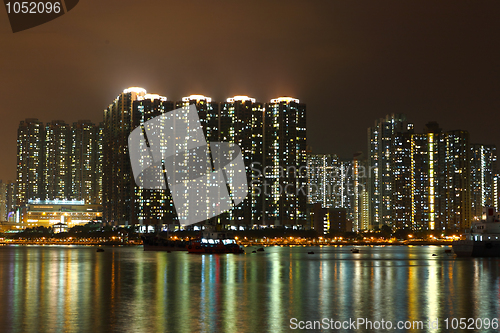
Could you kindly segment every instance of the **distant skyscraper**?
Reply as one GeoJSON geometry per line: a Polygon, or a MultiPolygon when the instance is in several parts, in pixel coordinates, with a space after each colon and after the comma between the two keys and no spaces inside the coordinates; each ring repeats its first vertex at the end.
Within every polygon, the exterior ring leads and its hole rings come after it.
{"type": "Polygon", "coordinates": [[[29,200],[83,200],[87,203],[101,204],[101,187],[102,175],[101,171],[102,153],[102,142],[98,127],[88,121],[79,121],[71,126],[59,119],[46,124],[46,126],[36,119],[28,119],[21,122],[18,131],[18,157],[16,191],[11,190],[11,194],[16,192],[17,200],[16,206],[25,206],[29,200]]]}
{"type": "Polygon", "coordinates": [[[271,225],[296,225],[305,220],[307,197],[306,162],[306,106],[297,99],[286,97],[274,99],[265,105],[264,134],[264,152],[265,180],[267,186],[265,198],[265,209],[264,224],[271,225]]]}
{"type": "MultiPolygon", "coordinates": [[[[220,135],[219,103],[212,100],[212,98],[207,96],[194,94],[195,95],[186,96],[181,99],[181,101],[176,102],[175,107],[178,108],[183,108],[187,109],[191,105],[195,105],[198,113],[199,120],[204,132],[204,136],[210,150],[210,143],[219,141],[220,135]]],[[[208,223],[212,225],[221,224],[228,224],[224,217],[227,217],[228,213],[224,213],[224,214],[211,218],[208,223]]],[[[196,160],[196,152],[191,155],[196,160]]],[[[211,210],[208,206],[206,210],[211,210]]],[[[209,159],[209,156],[205,157],[209,159]]]]}
{"type": "Polygon", "coordinates": [[[59,199],[69,199],[71,191],[71,187],[70,160],[69,156],[71,143],[71,131],[70,126],[61,120],[56,120],[47,124],[45,128],[44,153],[43,158],[44,162],[43,171],[43,195],[42,199],[50,200],[59,199]]]}
{"type": "Polygon", "coordinates": [[[369,210],[369,193],[366,187],[362,190],[361,195],[361,213],[360,211],[361,218],[361,222],[362,230],[366,230],[370,229],[371,223],[371,218],[369,210]]]}
{"type": "Polygon", "coordinates": [[[320,203],[322,208],[344,208],[347,220],[351,223],[353,231],[368,229],[369,221],[365,212],[365,219],[362,218],[363,208],[367,211],[367,201],[363,202],[362,195],[367,196],[366,185],[366,169],[363,161],[357,156],[352,160],[341,160],[335,155],[309,154],[307,162],[308,180],[308,203],[312,205],[320,203]]]}
{"type": "Polygon", "coordinates": [[[86,204],[101,204],[101,195],[102,172],[101,168],[102,158],[102,138],[100,125],[96,125],[88,120],[81,120],[72,124],[71,131],[71,139],[69,159],[70,173],[70,183],[71,191],[69,196],[71,199],[84,200],[86,204]]]}
{"type": "Polygon", "coordinates": [[[212,101],[212,98],[207,96],[201,95],[191,95],[182,98],[182,100],[175,103],[175,108],[188,107],[193,104],[196,105],[200,122],[204,131],[205,137],[208,144],[212,141],[219,141],[219,103],[212,101]]]}
{"type": "Polygon", "coordinates": [[[482,211],[483,207],[494,207],[496,203],[494,189],[494,180],[496,168],[497,154],[495,145],[471,144],[471,191],[472,213],[473,219],[477,220],[481,219],[482,211]]]}
{"type": "Polygon", "coordinates": [[[102,205],[103,201],[103,165],[104,167],[103,157],[104,123],[100,121],[97,130],[96,160],[97,188],[97,193],[96,195],[98,204],[102,205]]]}
{"type": "Polygon", "coordinates": [[[262,219],[262,212],[264,195],[261,195],[260,190],[262,167],[264,162],[263,157],[263,131],[264,105],[247,96],[235,96],[220,104],[220,112],[217,118],[219,121],[219,141],[234,143],[241,149],[246,169],[247,181],[249,185],[249,193],[243,202],[230,211],[220,216],[226,223],[236,227],[243,225],[248,227],[254,224],[259,224],[262,219]]]}
{"type": "Polygon", "coordinates": [[[7,221],[7,216],[8,212],[7,205],[7,199],[8,183],[2,182],[2,180],[0,180],[0,221],[7,221]]]}
{"type": "MultiPolygon", "coordinates": [[[[171,195],[169,190],[145,189],[138,187],[134,183],[131,188],[133,192],[132,196],[133,200],[131,219],[132,223],[143,225],[172,224],[176,218],[176,214],[171,195]]],[[[147,94],[139,97],[133,103],[132,129],[139,126],[151,119],[173,110],[174,108],[174,102],[168,101],[166,97],[155,94],[147,94]]]]}
{"type": "MultiPolygon", "coordinates": [[[[412,190],[414,184],[412,182],[415,164],[413,161],[413,132],[399,132],[394,135],[393,147],[391,153],[391,166],[392,174],[391,187],[393,191],[391,212],[392,216],[392,225],[398,228],[412,228],[414,224],[413,209],[412,203],[414,196],[412,190]]],[[[376,176],[373,172],[370,176],[376,176]]]]}
{"type": "Polygon", "coordinates": [[[342,164],[337,156],[333,154],[308,154],[307,159],[308,203],[309,204],[313,205],[317,203],[321,204],[321,208],[328,208],[332,207],[336,208],[343,207],[342,202],[343,185],[344,187],[346,183],[342,181],[346,170],[342,168],[342,164]]]}
{"type": "Polygon", "coordinates": [[[8,182],[7,185],[6,201],[7,211],[7,218],[9,217],[8,214],[15,211],[16,205],[17,205],[16,194],[17,187],[15,182],[8,182]]]}
{"type": "Polygon", "coordinates": [[[366,204],[368,203],[363,201],[363,197],[364,193],[367,193],[367,188],[366,184],[367,180],[366,176],[368,170],[366,161],[362,159],[362,153],[357,153],[353,155],[352,166],[352,184],[351,207],[352,225],[353,231],[368,230],[370,226],[369,223],[369,219],[363,219],[363,209],[367,209],[366,204]]]}
{"type": "Polygon", "coordinates": [[[392,201],[392,214],[393,226],[399,228],[410,228],[416,230],[441,230],[446,229],[455,230],[466,228],[470,223],[470,210],[471,202],[470,197],[469,152],[468,133],[464,131],[453,131],[442,133],[437,123],[430,123],[426,125],[425,133],[414,133],[410,131],[397,132],[393,137],[393,148],[391,154],[391,165],[392,175],[391,186],[393,190],[392,201]]]}
{"type": "Polygon", "coordinates": [[[134,87],[123,90],[108,107],[104,112],[103,133],[103,221],[117,225],[127,225],[132,224],[131,215],[133,207],[134,187],[135,185],[131,170],[130,160],[128,152],[128,136],[133,128],[134,121],[133,116],[133,103],[137,98],[146,96],[146,90],[142,88],[134,87]]]}
{"type": "Polygon", "coordinates": [[[470,158],[470,148],[469,135],[468,131],[456,130],[445,133],[446,154],[445,155],[445,173],[447,177],[446,185],[447,187],[447,202],[446,213],[447,215],[446,224],[442,227],[450,229],[465,229],[470,227],[472,218],[471,203],[471,181],[470,158]]]}
{"type": "Polygon", "coordinates": [[[384,118],[376,121],[374,126],[368,129],[368,164],[370,173],[368,185],[370,196],[370,209],[372,220],[372,227],[379,227],[385,224],[393,227],[392,210],[392,199],[393,193],[392,186],[391,153],[394,149],[393,135],[397,132],[411,131],[413,128],[413,124],[406,122],[406,115],[400,114],[388,115],[384,118]]]}
{"type": "Polygon", "coordinates": [[[492,206],[495,207],[496,211],[499,211],[500,209],[500,174],[496,173],[495,172],[493,179],[493,202],[492,206]]]}
{"type": "Polygon", "coordinates": [[[44,164],[43,155],[44,157],[43,145],[45,141],[45,133],[43,124],[38,119],[30,118],[20,122],[18,130],[17,147],[17,199],[17,206],[25,205],[29,199],[37,199],[42,198],[43,170],[44,164]]]}

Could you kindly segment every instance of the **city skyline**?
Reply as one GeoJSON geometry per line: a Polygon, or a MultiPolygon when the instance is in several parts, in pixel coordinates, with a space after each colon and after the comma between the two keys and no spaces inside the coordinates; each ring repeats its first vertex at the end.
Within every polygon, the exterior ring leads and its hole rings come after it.
{"type": "MultiPolygon", "coordinates": [[[[349,152],[344,156],[340,152],[345,150],[343,145],[333,145],[331,149],[325,152],[319,152],[319,149],[315,149],[308,141],[308,148],[310,148],[312,153],[324,155],[336,155],[343,160],[352,159],[353,157],[362,153],[362,159],[367,159],[369,152],[365,144],[363,148],[356,151],[349,152]]],[[[471,144],[492,145],[496,146],[496,144],[489,142],[484,142],[474,139],[474,136],[468,128],[466,127],[458,129],[453,129],[449,126],[442,129],[445,131],[458,131],[465,130],[470,133],[470,140],[471,144]]],[[[81,122],[88,122],[92,124],[97,124],[102,123],[103,119],[97,121],[85,120],[84,114],[81,117],[77,116],[74,121],[68,121],[66,124],[67,119],[61,121],[67,125],[74,124],[81,122]]],[[[421,120],[419,121],[413,121],[412,124],[413,128],[418,131],[425,130],[427,123],[437,122],[433,120],[421,120]],[[414,124],[422,124],[421,128],[420,128],[414,124]]],[[[54,122],[58,122],[59,120],[46,119],[47,121],[38,117],[29,118],[29,116],[28,118],[18,120],[21,122],[30,119],[35,119],[42,124],[47,124],[47,126],[54,122]]],[[[246,95],[237,95],[233,96],[228,96],[222,100],[213,99],[213,103],[223,104],[236,97],[240,97],[251,98],[246,95]]],[[[176,105],[181,106],[180,102],[184,97],[178,99],[169,99],[164,96],[160,96],[170,103],[176,103],[176,105]]],[[[373,122],[377,123],[383,121],[387,114],[382,115],[384,116],[371,120],[368,128],[373,127],[373,122]]],[[[14,181],[16,178],[15,173],[13,177],[2,177],[0,174],[0,179],[7,181],[14,181]]],[[[364,136],[366,132],[366,128],[357,130],[357,132],[363,132],[364,136]]],[[[204,96],[206,95],[195,94],[194,94],[188,96],[204,96]]],[[[257,103],[263,104],[264,103],[257,99],[257,103]]],[[[272,98],[268,100],[271,101],[276,98],[272,98]]],[[[158,95],[156,94],[148,94],[151,95],[158,95]]],[[[366,141],[366,137],[365,139],[362,141],[366,141]]]]}
{"type": "Polygon", "coordinates": [[[384,225],[400,229],[456,230],[468,227],[472,221],[480,219],[484,205],[498,208],[499,192],[496,145],[472,142],[467,131],[444,131],[436,121],[427,123],[423,132],[415,131],[413,122],[403,114],[393,114],[377,120],[367,131],[369,156],[356,155],[351,159],[341,159],[335,154],[315,154],[306,150],[306,105],[291,97],[278,97],[265,104],[247,96],[234,96],[220,103],[207,96],[199,95],[186,96],[177,101],[170,101],[164,96],[148,93],[144,88],[130,87],[121,92],[104,112],[105,121],[97,125],[83,119],[70,125],[62,120],[54,120],[45,124],[32,118],[20,122],[18,130],[18,179],[27,179],[17,183],[18,204],[22,206],[29,200],[82,200],[88,204],[99,204],[103,198],[104,222],[121,225],[140,224],[173,224],[176,215],[169,192],[147,190],[136,187],[132,179],[126,139],[131,131],[149,120],[172,110],[196,105],[205,137],[214,142],[221,140],[240,145],[242,149],[250,192],[246,202],[220,217],[216,223],[233,227],[257,225],[285,225],[307,227],[314,214],[312,207],[306,207],[306,193],[310,206],[320,202],[322,208],[343,209],[353,231],[376,229],[384,225]],[[296,189],[305,190],[302,197],[292,194],[296,189]]]}
{"type": "Polygon", "coordinates": [[[15,150],[10,143],[16,142],[15,127],[21,119],[37,118],[45,123],[58,118],[70,123],[83,118],[96,123],[102,121],[102,106],[115,96],[115,90],[135,85],[144,87],[149,91],[163,92],[172,100],[198,92],[220,101],[235,95],[259,96],[266,101],[276,96],[295,96],[308,105],[309,143],[315,153],[335,153],[344,158],[351,157],[354,152],[366,150],[364,130],[376,119],[391,113],[404,113],[414,121],[416,130],[421,130],[428,121],[436,121],[445,126],[444,131],[467,129],[473,141],[500,145],[494,124],[499,123],[498,66],[500,47],[491,41],[498,40],[499,30],[496,20],[500,13],[500,3],[487,1],[472,7],[465,3],[445,2],[427,7],[420,3],[386,2],[382,4],[367,2],[362,4],[326,2],[309,3],[289,2],[234,4],[227,6],[224,2],[199,3],[195,6],[160,2],[152,6],[147,18],[135,14],[141,10],[140,3],[124,1],[118,6],[103,2],[97,10],[88,3],[82,3],[63,17],[27,31],[12,34],[7,20],[1,20],[0,35],[8,52],[1,52],[2,94],[0,136],[5,163],[0,166],[0,177],[6,180],[15,178],[15,150]],[[184,26],[184,19],[175,12],[190,12],[191,27],[182,31],[174,27],[184,26]],[[134,28],[121,26],[117,20],[124,19],[139,22],[134,28]],[[162,19],[165,12],[174,14],[168,21],[162,19]],[[158,42],[163,36],[169,43],[158,42]]]}

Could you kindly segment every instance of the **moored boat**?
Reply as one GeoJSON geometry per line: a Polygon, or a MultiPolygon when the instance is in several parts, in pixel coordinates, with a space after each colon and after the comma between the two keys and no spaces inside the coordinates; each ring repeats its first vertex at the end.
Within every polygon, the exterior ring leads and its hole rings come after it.
{"type": "Polygon", "coordinates": [[[244,250],[237,244],[235,239],[231,233],[225,232],[204,232],[202,237],[199,239],[191,241],[187,248],[188,253],[203,254],[216,254],[233,253],[235,254],[244,253],[244,250]]]}
{"type": "Polygon", "coordinates": [[[458,257],[500,257],[500,213],[495,211],[495,208],[490,207],[483,208],[482,220],[478,222],[473,222],[471,228],[465,232],[465,239],[452,242],[453,250],[458,257]]]}

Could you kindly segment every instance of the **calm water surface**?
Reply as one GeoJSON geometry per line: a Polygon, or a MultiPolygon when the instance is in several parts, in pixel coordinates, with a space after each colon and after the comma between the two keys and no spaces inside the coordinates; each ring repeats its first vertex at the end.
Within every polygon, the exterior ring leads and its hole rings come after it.
{"type": "Polygon", "coordinates": [[[446,318],[500,318],[500,259],[455,259],[443,253],[448,247],[423,246],[419,247],[360,247],[360,254],[352,254],[349,247],[269,247],[263,252],[234,255],[190,255],[186,253],[143,252],[142,247],[107,248],[102,254],[92,247],[63,246],[0,246],[0,332],[217,332],[290,332],[290,318],[304,321],[331,318],[338,320],[365,318],[369,320],[439,320],[439,329],[414,331],[447,332],[442,321],[446,318]]]}

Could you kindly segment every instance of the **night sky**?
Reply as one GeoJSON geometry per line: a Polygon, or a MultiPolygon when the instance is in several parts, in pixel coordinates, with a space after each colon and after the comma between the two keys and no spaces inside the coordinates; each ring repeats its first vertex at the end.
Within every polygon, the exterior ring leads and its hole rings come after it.
{"type": "Polygon", "coordinates": [[[249,95],[264,103],[277,96],[293,96],[307,104],[308,142],[315,153],[335,153],[348,159],[356,151],[366,151],[366,130],[377,119],[389,113],[405,113],[420,132],[427,121],[438,121],[444,130],[463,129],[470,131],[472,143],[491,143],[500,146],[500,1],[304,1],[212,1],[82,0],[73,10],[51,22],[22,32],[12,33],[5,9],[0,7],[0,135],[1,145],[0,180],[15,180],[17,128],[21,120],[32,116],[44,122],[61,119],[69,123],[82,119],[101,122],[103,111],[124,88],[136,85],[174,100],[191,94],[204,94],[220,101],[235,95],[249,95]]]}

